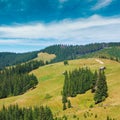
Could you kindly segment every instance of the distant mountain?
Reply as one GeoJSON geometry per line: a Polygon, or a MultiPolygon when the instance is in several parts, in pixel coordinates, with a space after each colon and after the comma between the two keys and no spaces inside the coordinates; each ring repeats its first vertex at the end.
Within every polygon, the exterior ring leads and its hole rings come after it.
{"type": "MultiPolygon", "coordinates": [[[[101,50],[105,53],[106,48],[118,46],[120,46],[120,42],[116,43],[99,43],[84,45],[56,45],[50,46],[42,50],[38,51],[31,52],[25,53],[17,53],[1,52],[0,55],[0,69],[3,69],[4,67],[18,64],[25,62],[26,62],[33,59],[37,57],[38,53],[43,52],[43,53],[54,54],[56,55],[55,59],[54,59],[50,62],[57,62],[67,60],[76,59],[84,56],[85,55],[93,53],[93,55],[96,51],[97,52],[101,50]]],[[[109,54],[110,56],[112,55],[110,54],[109,54]]],[[[87,56],[89,57],[91,55],[87,56]]],[[[98,55],[97,57],[99,57],[98,55]]]]}

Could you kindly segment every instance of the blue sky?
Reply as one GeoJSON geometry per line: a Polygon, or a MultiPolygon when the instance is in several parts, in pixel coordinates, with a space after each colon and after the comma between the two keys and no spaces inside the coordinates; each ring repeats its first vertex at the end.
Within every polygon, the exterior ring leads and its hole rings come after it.
{"type": "Polygon", "coordinates": [[[57,44],[72,44],[76,45],[77,44],[81,45],[86,44],[98,42],[120,42],[120,0],[18,0],[0,0],[0,52],[4,51],[11,52],[24,52],[38,50],[42,49],[50,45],[57,44]]]}

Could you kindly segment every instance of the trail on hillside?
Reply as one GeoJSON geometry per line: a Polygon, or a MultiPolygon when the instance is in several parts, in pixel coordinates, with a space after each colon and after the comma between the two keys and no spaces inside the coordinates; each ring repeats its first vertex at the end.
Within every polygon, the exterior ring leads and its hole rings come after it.
{"type": "Polygon", "coordinates": [[[102,60],[96,59],[94,60],[100,63],[100,64],[104,64],[104,62],[100,61],[102,60]]]}

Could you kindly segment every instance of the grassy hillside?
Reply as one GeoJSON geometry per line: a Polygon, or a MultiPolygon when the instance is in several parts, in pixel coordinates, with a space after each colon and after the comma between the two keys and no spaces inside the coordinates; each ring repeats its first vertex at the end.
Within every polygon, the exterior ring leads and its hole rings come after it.
{"type": "Polygon", "coordinates": [[[120,46],[116,46],[118,47],[108,47],[96,52],[88,54],[81,56],[81,58],[86,58],[99,57],[107,58],[116,60],[116,57],[119,61],[120,59],[120,46]]]}
{"type": "Polygon", "coordinates": [[[120,116],[119,111],[120,113],[120,93],[119,95],[120,87],[120,73],[119,75],[120,69],[120,63],[114,61],[102,59],[98,60],[97,58],[94,58],[90,59],[85,59],[69,61],[69,65],[68,66],[64,66],[63,62],[47,65],[39,68],[31,72],[32,73],[36,75],[39,81],[39,83],[35,89],[31,90],[24,94],[19,96],[6,98],[7,99],[0,99],[0,109],[4,103],[5,107],[6,106],[17,103],[22,107],[24,106],[27,107],[37,105],[35,106],[44,105],[49,105],[52,110],[54,114],[54,116],[61,116],[65,115],[69,116],[69,120],[73,120],[78,118],[79,116],[80,120],[105,120],[108,115],[113,118],[117,118],[117,120],[119,120],[120,116]],[[86,66],[90,67],[93,70],[97,69],[102,66],[106,66],[106,70],[107,80],[109,92],[109,97],[102,103],[98,105],[94,105],[93,96],[90,91],[86,92],[86,94],[79,95],[75,98],[71,98],[70,97],[73,108],[67,109],[66,111],[62,111],[61,94],[61,92],[64,80],[63,72],[66,70],[70,70],[81,67],[85,67],[86,66]],[[94,106],[91,109],[90,106],[94,106]]]}
{"type": "Polygon", "coordinates": [[[69,60],[78,58],[78,57],[86,54],[95,52],[103,49],[107,47],[111,47],[120,46],[120,42],[115,42],[117,43],[97,43],[85,45],[56,45],[50,46],[42,50],[38,51],[31,52],[25,53],[16,53],[4,52],[0,52],[0,69],[4,69],[7,66],[9,66],[23,63],[36,58],[38,60],[43,60],[48,61],[52,60],[53,64],[55,62],[67,60],[67,59],[69,60]],[[49,53],[50,55],[46,54],[49,53]],[[53,59],[54,58],[56,59],[53,59]]]}

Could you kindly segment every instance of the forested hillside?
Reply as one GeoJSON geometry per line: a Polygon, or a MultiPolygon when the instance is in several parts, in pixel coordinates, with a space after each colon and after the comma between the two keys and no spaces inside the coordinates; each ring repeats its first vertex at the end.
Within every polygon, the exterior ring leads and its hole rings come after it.
{"type": "Polygon", "coordinates": [[[120,61],[120,46],[114,46],[112,47],[108,47],[99,51],[92,53],[81,56],[81,58],[89,58],[96,57],[100,58],[109,59],[117,61],[120,61]]]}
{"type": "MultiPolygon", "coordinates": [[[[35,58],[37,58],[38,53],[44,52],[45,53],[52,54],[56,56],[55,59],[52,60],[53,64],[54,62],[58,62],[60,61],[73,59],[80,58],[82,56],[90,53],[90,54],[98,51],[103,50],[107,48],[118,46],[120,46],[120,45],[119,41],[118,43],[97,43],[85,45],[56,45],[50,46],[42,50],[33,52],[23,53],[17,53],[1,52],[0,55],[0,69],[3,69],[4,67],[13,65],[21,63],[26,62],[35,58]]],[[[114,53],[110,53],[110,57],[111,55],[112,54],[114,53]]],[[[115,53],[116,53],[116,51],[114,52],[115,53]]],[[[117,54],[115,55],[118,56],[117,54]]],[[[120,53],[118,53],[117,51],[118,54],[120,53]]]]}
{"type": "Polygon", "coordinates": [[[21,65],[20,64],[16,66],[12,67],[10,67],[1,71],[0,72],[0,98],[5,98],[9,96],[14,96],[19,95],[24,93],[31,88],[34,88],[38,83],[38,81],[35,75],[31,74],[28,73],[33,70],[39,68],[37,67],[41,66],[45,64],[41,61],[37,62],[39,61],[30,61],[32,62],[28,62],[21,65]]]}
{"type": "Polygon", "coordinates": [[[75,97],[79,94],[85,94],[90,88],[92,93],[95,93],[94,98],[95,104],[99,103],[105,100],[106,97],[108,97],[107,90],[108,90],[106,80],[106,78],[104,70],[105,69],[101,70],[101,68],[97,74],[97,72],[96,70],[93,74],[91,70],[86,67],[87,68],[80,68],[77,70],[76,68],[75,70],[71,72],[67,72],[67,70],[64,74],[65,78],[63,87],[62,96],[63,110],[67,109],[66,108],[66,104],[68,104],[68,108],[72,107],[71,106],[71,103],[69,99],[68,101],[68,97],[75,97]]]}
{"type": "Polygon", "coordinates": [[[116,46],[120,46],[120,43],[94,43],[96,44],[81,45],[55,45],[48,47],[43,50],[42,51],[42,52],[46,52],[50,54],[55,54],[56,56],[56,58],[52,61],[55,62],[62,61],[68,59],[68,60],[71,59],[75,59],[80,57],[81,56],[86,54],[95,52],[103,49],[109,47],[116,46]]]}
{"type": "Polygon", "coordinates": [[[37,51],[35,52],[21,53],[16,53],[2,52],[0,54],[0,69],[3,69],[4,67],[13,65],[25,62],[37,57],[38,52],[37,51]]]}

